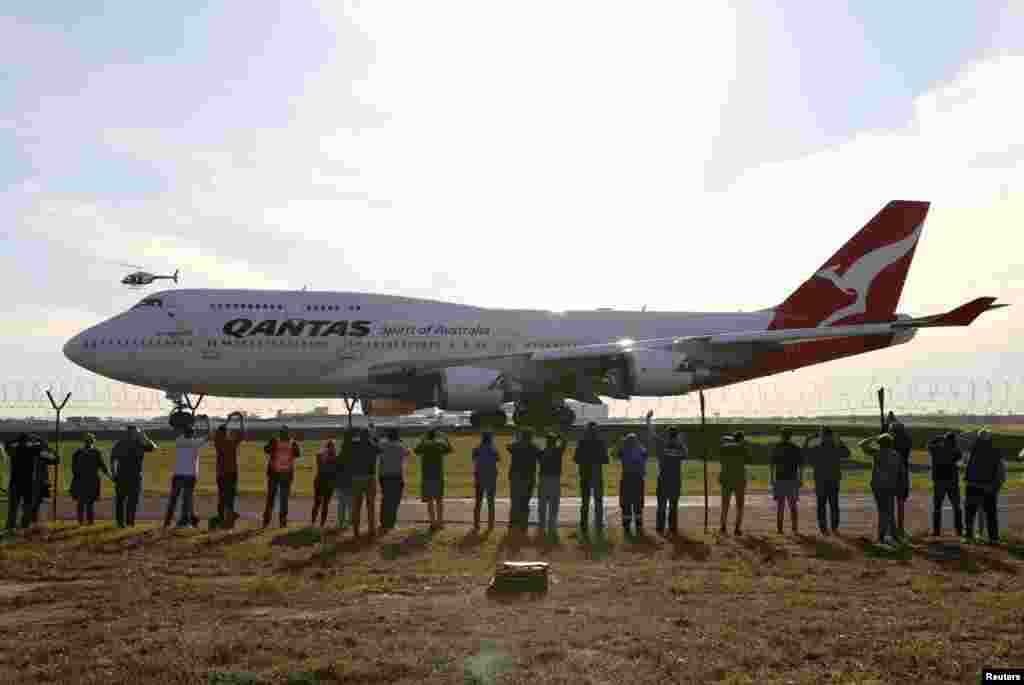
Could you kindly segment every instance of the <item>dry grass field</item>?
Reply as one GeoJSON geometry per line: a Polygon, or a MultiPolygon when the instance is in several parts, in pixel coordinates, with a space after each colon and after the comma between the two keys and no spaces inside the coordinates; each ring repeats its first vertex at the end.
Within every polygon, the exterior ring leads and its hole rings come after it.
{"type": "Polygon", "coordinates": [[[742,537],[707,535],[690,528],[678,539],[649,535],[628,541],[612,528],[608,540],[590,541],[567,531],[558,543],[509,536],[503,529],[477,535],[462,525],[434,533],[407,525],[373,541],[310,528],[223,531],[161,530],[149,523],[132,530],[60,523],[40,527],[0,541],[0,683],[291,683],[869,683],[916,682],[977,683],[982,666],[1022,666],[1024,639],[1024,530],[1017,526],[1003,546],[969,545],[957,561],[930,560],[926,540],[918,535],[906,547],[880,547],[854,532],[835,537],[775,535],[760,520],[742,537]],[[506,559],[543,560],[552,563],[551,588],[546,596],[492,599],[484,591],[497,562],[506,559]]]}

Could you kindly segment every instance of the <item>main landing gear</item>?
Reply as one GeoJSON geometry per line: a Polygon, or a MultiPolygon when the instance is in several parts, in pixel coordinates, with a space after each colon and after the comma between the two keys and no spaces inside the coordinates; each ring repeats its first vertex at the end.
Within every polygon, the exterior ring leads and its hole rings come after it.
{"type": "Polygon", "coordinates": [[[526,426],[543,428],[548,426],[557,425],[564,429],[570,428],[576,421],[576,414],[565,402],[559,401],[552,402],[547,400],[521,400],[515,403],[515,410],[513,416],[514,423],[518,426],[526,426]]]}
{"type": "Polygon", "coordinates": [[[209,418],[205,415],[200,415],[196,413],[206,395],[200,395],[194,404],[187,393],[168,392],[166,397],[175,403],[175,408],[171,413],[169,419],[169,424],[177,430],[193,429],[197,418],[206,422],[207,430],[209,427],[209,418]]]}
{"type": "Polygon", "coordinates": [[[504,427],[507,423],[508,418],[506,414],[503,410],[499,409],[492,412],[472,412],[470,416],[470,425],[474,428],[490,428],[495,429],[504,427]]]}

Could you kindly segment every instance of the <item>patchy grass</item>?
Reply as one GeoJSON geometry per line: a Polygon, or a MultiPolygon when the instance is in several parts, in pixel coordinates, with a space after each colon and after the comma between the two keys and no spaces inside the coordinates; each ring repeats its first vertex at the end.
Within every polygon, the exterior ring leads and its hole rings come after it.
{"type": "MultiPolygon", "coordinates": [[[[718,539],[691,531],[675,539],[650,535],[635,543],[615,530],[599,545],[568,532],[560,543],[496,532],[475,534],[463,525],[432,532],[408,525],[374,540],[305,528],[265,531],[252,528],[181,535],[148,528],[121,538],[119,529],[80,530],[60,524],[0,543],[5,576],[0,590],[0,629],[20,639],[0,642],[0,682],[266,683],[305,683],[732,682],[737,683],[898,682],[926,674],[934,682],[975,682],[981,665],[1012,660],[1024,638],[1024,594],[1018,590],[1024,564],[1007,545],[963,547],[971,566],[930,560],[920,539],[890,549],[853,536],[839,539],[759,533],[718,539]],[[497,563],[510,558],[551,562],[551,582],[547,596],[490,601],[484,591],[497,563]]],[[[1019,544],[1020,528],[1007,537],[1019,544]]]]}

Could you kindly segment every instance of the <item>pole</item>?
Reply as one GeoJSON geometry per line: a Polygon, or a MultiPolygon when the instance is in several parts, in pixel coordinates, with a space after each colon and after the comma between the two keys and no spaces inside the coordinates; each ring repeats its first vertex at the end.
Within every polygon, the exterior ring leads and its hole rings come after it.
{"type": "Polygon", "coordinates": [[[352,427],[352,415],[357,398],[344,397],[343,400],[345,406],[348,414],[348,428],[351,429],[352,427]]]}
{"type": "Polygon", "coordinates": [[[703,465],[704,485],[704,525],[705,533],[708,533],[709,521],[709,506],[708,483],[708,447],[705,426],[706,426],[705,415],[705,399],[702,390],[699,390],[699,396],[701,415],[701,429],[702,441],[704,444],[703,465]]]}
{"type": "Polygon", "coordinates": [[[886,429],[885,415],[884,408],[884,388],[878,388],[877,394],[879,405],[880,410],[881,432],[885,433],[886,429]]]}
{"type": "MultiPolygon", "coordinates": [[[[57,501],[60,490],[61,457],[60,444],[61,437],[60,430],[60,425],[61,411],[67,403],[72,393],[68,392],[62,402],[58,405],[55,401],[49,389],[46,393],[49,400],[56,413],[55,438],[56,445],[55,450],[56,462],[54,468],[54,489],[51,501],[51,521],[55,521],[57,517],[57,501]]],[[[31,505],[35,507],[35,501],[31,505]]]]}

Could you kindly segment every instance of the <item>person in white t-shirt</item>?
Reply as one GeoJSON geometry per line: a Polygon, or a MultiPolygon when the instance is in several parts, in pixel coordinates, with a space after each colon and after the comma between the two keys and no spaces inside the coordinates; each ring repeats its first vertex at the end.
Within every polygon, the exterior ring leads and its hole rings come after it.
{"type": "Polygon", "coordinates": [[[185,428],[177,438],[175,444],[175,465],[170,490],[168,505],[163,527],[169,527],[180,495],[182,499],[181,516],[177,524],[182,527],[193,527],[197,521],[194,514],[193,503],[194,491],[198,477],[199,465],[199,450],[210,443],[211,437],[208,433],[197,437],[191,428],[185,428]]]}

